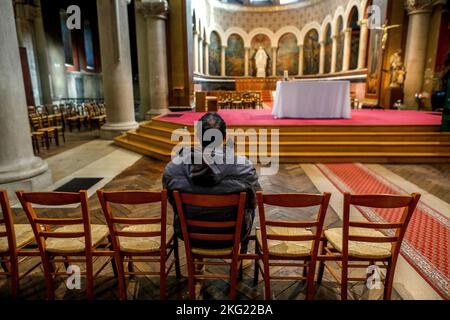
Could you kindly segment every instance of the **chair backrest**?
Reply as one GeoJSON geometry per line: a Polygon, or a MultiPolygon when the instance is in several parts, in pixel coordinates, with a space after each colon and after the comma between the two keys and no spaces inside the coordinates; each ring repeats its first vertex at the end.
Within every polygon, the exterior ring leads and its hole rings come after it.
{"type": "Polygon", "coordinates": [[[109,228],[114,250],[120,251],[120,246],[119,237],[141,238],[146,237],[152,238],[155,237],[160,237],[161,252],[165,252],[166,246],[167,204],[167,191],[163,190],[160,192],[138,191],[118,191],[106,192],[98,189],[97,194],[100,202],[109,228]],[[161,202],[161,213],[159,217],[138,218],[118,217],[114,216],[111,204],[130,205],[137,205],[157,203],[161,202]],[[143,232],[145,231],[124,231],[118,230],[117,226],[118,224],[127,225],[145,225],[160,224],[161,226],[160,231],[143,232]]]}
{"type": "MultiPolygon", "coordinates": [[[[91,228],[87,200],[87,192],[83,190],[78,193],[56,192],[29,192],[17,191],[16,194],[32,226],[41,254],[44,254],[46,250],[46,239],[51,238],[68,239],[72,239],[84,237],[86,254],[91,256],[92,252],[91,228]],[[33,204],[47,206],[60,206],[77,204],[81,204],[81,217],[75,218],[62,218],[60,217],[52,218],[39,217],[37,213],[33,208],[33,204]],[[69,226],[71,225],[82,225],[84,230],[75,232],[53,232],[51,226],[69,226]]],[[[62,212],[60,208],[47,210],[47,216],[52,211],[62,212]]]]}
{"type": "Polygon", "coordinates": [[[392,257],[397,256],[408,225],[421,196],[420,194],[414,192],[411,196],[385,195],[353,195],[349,193],[344,193],[344,200],[343,225],[343,248],[342,252],[343,256],[348,256],[348,241],[354,241],[372,243],[392,243],[391,251],[392,257]],[[400,215],[399,221],[380,222],[368,222],[354,221],[350,220],[350,211],[351,205],[363,207],[389,209],[396,210],[403,209],[400,215]],[[354,227],[366,229],[395,230],[394,236],[363,236],[349,235],[349,231],[350,227],[354,227]]]}
{"type": "Polygon", "coordinates": [[[229,242],[233,244],[234,248],[238,248],[240,241],[246,197],[246,193],[223,195],[206,195],[182,193],[178,191],[174,191],[174,196],[178,215],[180,220],[183,237],[187,251],[190,252],[192,240],[206,242],[229,242]],[[188,219],[185,210],[186,205],[197,207],[210,208],[217,208],[236,207],[237,211],[235,219],[231,219],[226,221],[211,221],[188,219]],[[201,233],[191,231],[192,227],[203,228],[201,233]],[[220,231],[229,229],[230,232],[220,231]]]}
{"type": "MultiPolygon", "coordinates": [[[[311,248],[311,256],[316,257],[319,248],[325,217],[331,195],[330,193],[323,193],[322,195],[308,194],[264,194],[261,192],[257,192],[257,197],[261,231],[262,239],[264,246],[263,250],[268,249],[267,240],[292,241],[313,241],[311,248]],[[316,219],[308,221],[302,220],[267,220],[265,212],[265,205],[288,208],[303,208],[319,206],[316,219]],[[267,226],[289,228],[307,228],[311,230],[311,234],[303,235],[280,235],[267,233],[267,226]]],[[[293,210],[292,214],[296,214],[293,210]]]]}
{"type": "Polygon", "coordinates": [[[4,227],[0,229],[0,239],[6,237],[9,249],[8,252],[11,256],[17,256],[17,252],[15,232],[14,227],[13,218],[6,190],[0,190],[0,203],[2,214],[0,217],[0,227],[4,227]]]}

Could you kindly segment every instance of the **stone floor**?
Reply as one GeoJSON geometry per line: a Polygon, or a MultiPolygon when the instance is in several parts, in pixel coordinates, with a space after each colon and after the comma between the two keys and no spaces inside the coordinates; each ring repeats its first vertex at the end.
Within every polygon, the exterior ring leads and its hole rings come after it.
{"type": "MultiPolygon", "coordinates": [[[[48,151],[42,151],[40,156],[48,159],[51,169],[57,173],[59,179],[74,172],[74,166],[79,168],[111,154],[117,148],[109,143],[100,144],[99,140],[90,141],[98,136],[97,131],[67,133],[67,145],[48,151]],[[80,159],[73,158],[76,147],[82,147],[89,151],[80,159]],[[94,144],[103,146],[96,151],[94,144]],[[73,161],[73,165],[67,165],[67,161],[73,161]],[[89,140],[92,148],[87,148],[89,140]]],[[[394,165],[384,166],[393,172],[446,202],[450,201],[450,165],[394,165]]],[[[160,190],[162,173],[166,164],[143,156],[115,177],[103,187],[107,190],[140,189],[160,190]]],[[[293,164],[280,165],[280,172],[275,176],[259,178],[263,191],[276,193],[291,192],[314,193],[320,192],[313,183],[301,165],[293,164]]],[[[158,279],[140,276],[128,282],[129,299],[157,299],[159,294],[158,279]]],[[[45,286],[42,272],[38,269],[21,281],[22,295],[23,299],[45,299],[45,286]]],[[[257,285],[253,285],[253,265],[244,270],[244,276],[238,287],[238,299],[262,299],[264,291],[261,279],[257,285]]],[[[272,281],[272,289],[275,299],[304,299],[305,288],[303,284],[291,281],[272,281]]],[[[117,299],[117,285],[109,265],[95,282],[96,294],[97,299],[117,299]]],[[[180,249],[183,278],[177,280],[171,272],[168,280],[167,291],[169,299],[187,299],[187,284],[184,253],[184,248],[181,241],[180,249]]],[[[223,280],[209,280],[204,282],[200,296],[204,299],[227,299],[229,289],[228,282],[223,280]]],[[[315,299],[339,299],[339,287],[329,273],[325,272],[324,283],[316,288],[315,299]]],[[[378,299],[381,295],[381,290],[368,290],[363,282],[350,285],[350,290],[356,299],[378,299]]],[[[81,299],[85,298],[83,290],[67,290],[63,279],[57,279],[57,299],[81,299]]],[[[158,207],[140,208],[123,206],[115,208],[124,216],[135,216],[144,212],[157,215],[158,207]]],[[[93,223],[105,223],[99,203],[94,193],[88,201],[93,223]]],[[[325,224],[327,228],[341,225],[339,216],[330,205],[325,224]]],[[[279,275],[298,275],[303,270],[277,267],[272,269],[273,273],[279,275]]],[[[0,278],[0,299],[8,296],[9,285],[4,278],[0,278]]],[[[26,223],[26,217],[21,209],[13,209],[16,223],[26,223]]],[[[139,263],[135,265],[138,270],[154,270],[155,266],[139,263]]],[[[306,211],[298,215],[306,219],[314,215],[313,211],[306,211]]],[[[79,209],[64,209],[64,214],[77,213],[79,209]]],[[[23,270],[37,259],[33,258],[23,264],[23,270]]],[[[393,299],[401,299],[400,295],[394,290],[393,299]]],[[[218,267],[210,267],[206,272],[215,272],[218,267]]],[[[49,213],[50,209],[38,209],[43,214],[49,213]]],[[[269,216],[276,214],[276,210],[268,210],[269,216]]],[[[257,216],[254,225],[260,225],[257,216]]],[[[169,220],[172,220],[172,213],[170,209],[169,220]]],[[[250,252],[255,247],[251,243],[250,252]]],[[[97,267],[103,261],[97,261],[97,267]]],[[[220,272],[227,271],[224,267],[220,272]]]]}

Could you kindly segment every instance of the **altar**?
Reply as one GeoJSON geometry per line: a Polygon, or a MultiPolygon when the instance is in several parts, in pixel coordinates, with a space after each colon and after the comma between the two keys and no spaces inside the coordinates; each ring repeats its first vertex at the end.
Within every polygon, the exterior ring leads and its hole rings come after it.
{"type": "Polygon", "coordinates": [[[293,80],[291,81],[278,81],[276,88],[276,93],[272,115],[276,118],[307,118],[311,119],[322,118],[330,118],[351,119],[350,81],[318,81],[293,80]]]}

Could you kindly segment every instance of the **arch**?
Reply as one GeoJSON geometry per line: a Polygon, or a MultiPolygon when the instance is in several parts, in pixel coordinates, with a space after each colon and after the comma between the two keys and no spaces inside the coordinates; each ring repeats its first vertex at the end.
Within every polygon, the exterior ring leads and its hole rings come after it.
{"type": "Polygon", "coordinates": [[[248,36],[251,46],[251,43],[254,37],[260,34],[266,35],[270,40],[271,41],[271,45],[272,47],[276,47],[277,45],[276,37],[275,35],[270,29],[266,28],[258,28],[251,30],[249,34],[248,32],[248,36]]]}
{"type": "Polygon", "coordinates": [[[237,34],[243,39],[244,43],[244,47],[249,47],[250,45],[250,41],[248,38],[248,34],[242,28],[236,27],[232,27],[228,29],[227,29],[224,34],[224,40],[223,40],[227,45],[229,37],[233,34],[237,34]]]}
{"type": "Polygon", "coordinates": [[[322,22],[320,34],[321,41],[325,41],[326,39],[327,29],[328,25],[332,27],[333,19],[331,15],[327,15],[322,22]]]}
{"type": "Polygon", "coordinates": [[[302,40],[302,34],[300,30],[297,27],[293,26],[285,26],[278,30],[275,34],[275,39],[274,37],[275,43],[275,48],[278,44],[280,39],[283,35],[287,33],[291,33],[295,35],[297,39],[297,43],[300,44],[302,40]]]}
{"type": "Polygon", "coordinates": [[[301,35],[301,40],[299,43],[299,45],[303,45],[304,43],[305,36],[313,29],[316,31],[319,37],[319,42],[322,41],[321,36],[321,27],[319,23],[314,21],[308,23],[302,28],[301,35]]]}
{"type": "Polygon", "coordinates": [[[226,46],[225,37],[225,33],[221,27],[217,25],[213,25],[208,28],[207,29],[207,34],[206,32],[207,38],[207,42],[210,43],[210,36],[212,32],[216,32],[220,37],[221,42],[221,46],[226,46]]]}
{"type": "Polygon", "coordinates": [[[344,20],[346,23],[346,25],[348,25],[350,17],[351,14],[353,9],[356,8],[358,12],[358,16],[360,19],[364,16],[363,13],[363,8],[365,8],[361,6],[361,1],[359,0],[350,0],[347,4],[347,6],[344,15],[344,20]]]}
{"type": "Polygon", "coordinates": [[[338,30],[338,23],[339,18],[342,18],[343,23],[344,21],[345,11],[343,7],[341,6],[339,6],[336,10],[333,19],[332,27],[333,29],[333,36],[336,36],[340,30],[338,30]]]}

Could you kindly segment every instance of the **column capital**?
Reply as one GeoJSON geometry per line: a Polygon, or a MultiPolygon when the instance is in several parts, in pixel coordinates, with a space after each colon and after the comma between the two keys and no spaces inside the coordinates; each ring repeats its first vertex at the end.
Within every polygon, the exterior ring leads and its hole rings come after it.
{"type": "Polygon", "coordinates": [[[347,33],[351,33],[352,32],[352,28],[347,28],[343,30],[345,31],[343,32],[347,33]]]}
{"type": "Polygon", "coordinates": [[[34,20],[39,14],[40,7],[36,7],[22,2],[15,2],[14,4],[15,6],[16,18],[25,20],[34,21],[34,20]]]}
{"type": "Polygon", "coordinates": [[[406,0],[405,3],[405,8],[409,16],[410,15],[420,13],[427,13],[431,12],[434,6],[440,4],[445,4],[446,0],[406,0]]]}
{"type": "Polygon", "coordinates": [[[138,11],[139,12],[146,18],[163,19],[167,19],[167,18],[169,11],[169,5],[167,1],[168,0],[142,0],[144,1],[136,2],[136,7],[138,11]]]}
{"type": "Polygon", "coordinates": [[[368,19],[361,19],[358,23],[360,27],[367,26],[368,22],[368,19]]]}

